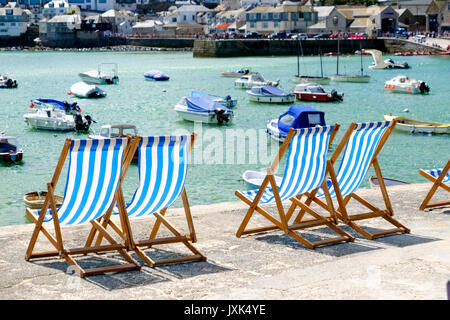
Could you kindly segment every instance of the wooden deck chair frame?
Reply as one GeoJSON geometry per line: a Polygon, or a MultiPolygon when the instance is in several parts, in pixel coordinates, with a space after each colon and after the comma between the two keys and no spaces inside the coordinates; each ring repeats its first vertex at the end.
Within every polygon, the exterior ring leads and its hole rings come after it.
{"type": "MultiPolygon", "coordinates": [[[[65,259],[66,261],[81,278],[92,275],[114,272],[134,270],[140,270],[140,266],[138,262],[131,257],[126,251],[127,245],[118,243],[106,230],[106,229],[95,220],[91,221],[92,227],[105,237],[109,243],[108,245],[73,248],[68,249],[64,248],[61,229],[58,218],[54,191],[64,164],[67,155],[72,144],[72,140],[68,138],[65,142],[51,181],[47,185],[48,192],[40,214],[37,218],[27,207],[26,212],[27,216],[36,224],[26,252],[25,260],[28,261],[31,259],[58,256],[65,259]],[[85,255],[89,253],[98,253],[106,251],[116,251],[125,259],[127,263],[116,265],[87,269],[83,269],[74,259],[73,255],[85,255]],[[54,247],[56,251],[33,252],[38,237],[41,231],[54,247]],[[46,213],[50,207],[52,214],[55,237],[46,229],[43,223],[46,213]]],[[[125,149],[122,164],[122,170],[119,183],[119,189],[132,158],[133,153],[128,151],[137,147],[137,141],[128,139],[128,143],[125,149]]],[[[117,192],[109,210],[110,212],[118,199],[117,192]]],[[[120,219],[123,226],[126,220],[121,212],[120,219]]]]}
{"type": "MultiPolygon", "coordinates": [[[[328,161],[328,165],[331,182],[335,191],[338,204],[337,217],[346,224],[369,240],[386,235],[400,233],[411,233],[409,229],[398,221],[393,218],[394,213],[392,207],[377,158],[378,155],[396,125],[396,120],[392,120],[380,141],[375,151],[369,166],[373,166],[378,180],[380,184],[380,188],[386,209],[382,210],[361,197],[354,192],[344,197],[343,197],[337,180],[337,176],[334,169],[334,165],[340,154],[343,150],[357,124],[352,122],[332,156],[328,161]],[[370,233],[354,222],[356,221],[375,218],[382,218],[397,228],[370,233]],[[352,198],[370,210],[370,212],[358,214],[349,215],[346,206],[352,198]]],[[[331,213],[334,212],[334,208],[330,207],[312,193],[307,195],[307,199],[304,203],[309,204],[314,201],[320,206],[331,213]]],[[[304,210],[301,210],[294,221],[298,221],[304,215],[304,210]]]]}
{"type": "MultiPolygon", "coordinates": [[[[308,248],[313,249],[319,246],[343,242],[354,241],[353,237],[335,225],[336,218],[334,210],[331,211],[332,219],[324,217],[311,208],[310,206],[300,201],[301,195],[291,198],[292,203],[286,214],[279,195],[277,186],[274,175],[283,156],[289,146],[296,129],[291,128],[280,148],[276,157],[271,166],[267,169],[267,173],[253,201],[249,200],[246,196],[239,191],[235,191],[235,195],[248,205],[250,206],[236,233],[238,238],[244,235],[269,231],[279,229],[308,248]],[[326,226],[338,234],[339,237],[311,242],[306,239],[297,233],[296,230],[311,228],[318,226],[326,226]],[[267,186],[272,187],[279,217],[279,221],[258,204],[267,186]],[[313,218],[306,221],[299,221],[294,224],[287,225],[297,205],[308,212],[313,218]],[[255,211],[272,223],[271,225],[246,229],[247,225],[255,211]]],[[[333,204],[329,195],[326,180],[327,172],[325,172],[324,178],[321,184],[327,195],[327,202],[330,208],[333,208],[333,204]]],[[[328,148],[330,146],[340,126],[336,123],[330,135],[328,148]]],[[[312,192],[317,192],[319,187],[312,192]]]]}
{"type": "Polygon", "coordinates": [[[448,173],[450,169],[450,159],[442,170],[440,175],[437,178],[431,175],[423,169],[419,169],[419,173],[424,177],[432,182],[433,184],[420,206],[419,209],[423,211],[424,209],[440,206],[449,205],[450,201],[442,201],[438,202],[430,203],[431,199],[435,193],[438,189],[440,187],[450,193],[450,185],[443,183],[444,178],[448,173]]]}
{"type": "MultiPolygon", "coordinates": [[[[165,216],[168,207],[164,208],[158,212],[152,214],[157,218],[153,226],[148,239],[137,241],[133,238],[131,225],[126,211],[126,207],[121,187],[119,193],[120,203],[118,200],[118,206],[122,206],[121,210],[125,213],[125,223],[121,228],[111,220],[112,211],[107,214],[98,221],[101,226],[106,229],[108,225],[112,227],[115,232],[125,240],[128,241],[128,249],[136,252],[140,259],[145,262],[148,266],[153,267],[159,265],[192,261],[205,261],[208,259],[191,243],[196,243],[197,239],[189,203],[186,191],[184,187],[181,193],[184,211],[189,233],[184,235],[179,231],[169,222],[165,216]],[[181,243],[192,252],[192,255],[184,256],[173,258],[155,260],[150,258],[141,247],[149,248],[156,245],[170,244],[171,243],[181,243]],[[162,223],[174,236],[156,238],[162,223]]],[[[95,239],[97,230],[96,228],[91,228],[91,232],[86,242],[87,247],[91,246],[92,242],[95,240],[95,247],[100,245],[104,236],[101,232],[95,239]]],[[[190,154],[194,145],[197,134],[192,132],[190,143],[188,150],[190,154]]]]}

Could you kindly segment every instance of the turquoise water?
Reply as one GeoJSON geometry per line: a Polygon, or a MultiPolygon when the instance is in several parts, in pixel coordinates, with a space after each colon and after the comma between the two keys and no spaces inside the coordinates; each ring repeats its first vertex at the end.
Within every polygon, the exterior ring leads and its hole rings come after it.
{"type": "MultiPolygon", "coordinates": [[[[241,175],[247,169],[265,169],[271,160],[262,159],[262,152],[271,147],[276,151],[278,144],[270,140],[264,141],[266,135],[261,133],[269,119],[276,118],[287,110],[289,106],[249,103],[244,90],[233,88],[234,78],[223,78],[219,72],[233,70],[244,66],[260,72],[269,80],[281,79],[280,89],[291,90],[294,86],[289,77],[297,72],[297,57],[261,57],[209,59],[192,57],[192,53],[132,52],[97,53],[85,52],[0,52],[0,73],[7,73],[18,81],[19,88],[12,90],[0,90],[0,130],[17,137],[24,148],[24,159],[21,165],[0,165],[0,226],[29,223],[24,213],[23,196],[26,192],[44,190],[53,173],[65,138],[87,138],[86,134],[48,132],[31,129],[23,122],[23,114],[29,112],[30,98],[51,98],[78,102],[84,113],[90,114],[98,123],[91,127],[97,132],[102,124],[134,123],[142,135],[161,135],[194,130],[194,124],[180,119],[173,106],[192,90],[204,91],[223,96],[230,95],[238,100],[233,124],[225,126],[203,126],[200,131],[203,142],[196,145],[186,187],[191,205],[237,200],[233,191],[245,188],[241,175]],[[96,100],[77,99],[67,95],[71,85],[79,80],[77,73],[97,68],[99,62],[118,62],[120,83],[115,86],[102,86],[108,95],[106,99],[96,100]],[[222,147],[214,149],[213,140],[220,141],[225,145],[227,135],[239,129],[257,133],[257,141],[247,138],[246,150],[237,151],[222,147]],[[143,72],[157,68],[172,77],[168,82],[150,82],[143,79],[143,72]],[[239,160],[244,153],[247,161],[239,160]]],[[[368,84],[332,83],[324,88],[345,93],[344,103],[310,103],[314,108],[324,111],[327,124],[339,122],[342,126],[333,145],[337,144],[350,122],[383,121],[383,114],[390,113],[418,119],[450,123],[450,58],[435,56],[391,57],[395,60],[406,61],[413,67],[408,70],[371,70],[366,67],[371,61],[371,57],[364,57],[365,71],[373,77],[368,84]],[[385,93],[384,82],[399,74],[405,74],[413,78],[427,81],[432,89],[429,96],[385,93]],[[409,108],[408,114],[402,111],[409,108]]],[[[432,168],[442,166],[449,158],[449,136],[415,135],[394,131],[380,155],[380,163],[384,176],[414,182],[426,182],[416,171],[420,168],[432,168]]],[[[359,56],[341,57],[340,73],[359,73],[359,56]]],[[[124,184],[125,197],[129,200],[137,184],[137,166],[132,164],[124,184]]],[[[319,57],[305,57],[300,64],[301,70],[311,74],[320,74],[319,57]]],[[[336,72],[336,57],[323,57],[323,66],[326,76],[336,72]]],[[[63,194],[67,163],[56,188],[57,194],[63,194]]],[[[367,177],[362,187],[369,187],[367,177]]],[[[178,200],[174,206],[182,205],[178,200]]]]}

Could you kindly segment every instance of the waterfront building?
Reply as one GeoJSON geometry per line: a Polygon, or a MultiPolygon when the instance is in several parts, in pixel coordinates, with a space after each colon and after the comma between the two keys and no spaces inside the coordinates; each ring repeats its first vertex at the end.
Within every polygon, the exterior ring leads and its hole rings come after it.
{"type": "Polygon", "coordinates": [[[114,34],[129,35],[133,32],[132,27],[136,24],[137,20],[137,14],[131,11],[127,10],[117,10],[111,9],[101,14],[101,17],[107,21],[112,25],[112,31],[114,34]]]}
{"type": "Polygon", "coordinates": [[[61,15],[55,16],[49,20],[45,18],[40,21],[39,30],[39,36],[43,43],[47,45],[49,44],[53,46],[66,47],[70,47],[75,42],[76,38],[75,30],[80,28],[81,22],[81,18],[79,14],[74,14],[72,15],[61,15]]]}
{"type": "Polygon", "coordinates": [[[251,8],[249,5],[248,7],[242,8],[235,10],[224,10],[217,13],[213,18],[213,22],[209,24],[209,30],[207,33],[225,32],[232,33],[238,33],[241,28],[246,25],[246,15],[247,11],[251,8]]]}
{"type": "Polygon", "coordinates": [[[26,33],[28,24],[30,19],[30,12],[23,9],[17,6],[16,3],[7,3],[4,7],[0,8],[0,38],[7,37],[18,37],[26,33]]]}
{"type": "Polygon", "coordinates": [[[71,4],[66,0],[53,0],[45,4],[42,10],[42,14],[43,18],[51,19],[52,18],[57,15],[70,14],[80,14],[80,8],[76,5],[71,4]]]}
{"type": "Polygon", "coordinates": [[[407,29],[405,30],[410,30],[414,26],[415,20],[414,14],[413,16],[411,12],[408,8],[406,8],[398,9],[394,7],[394,10],[397,12],[398,16],[398,27],[401,27],[407,29]]]}
{"type": "Polygon", "coordinates": [[[164,17],[164,21],[167,25],[167,23],[197,23],[197,17],[198,13],[207,12],[211,10],[202,5],[183,5],[170,13],[164,17]]]}
{"type": "Polygon", "coordinates": [[[259,6],[254,8],[246,13],[246,32],[257,32],[266,35],[275,32],[305,32],[309,26],[317,23],[318,17],[317,13],[312,7],[306,6],[302,6],[298,3],[289,3],[284,3],[275,7],[271,6],[259,6]]]}
{"type": "Polygon", "coordinates": [[[114,4],[115,0],[68,0],[70,4],[73,4],[78,6],[83,10],[91,10],[95,11],[104,12],[114,8],[114,4]]]}
{"type": "Polygon", "coordinates": [[[308,33],[318,34],[319,33],[330,33],[345,32],[349,21],[341,12],[339,12],[335,6],[317,6],[313,8],[318,14],[318,22],[315,24],[307,28],[308,33]]]}
{"type": "Polygon", "coordinates": [[[388,0],[385,4],[390,4],[397,9],[402,9],[407,8],[411,13],[414,17],[414,20],[412,24],[410,24],[409,31],[414,32],[422,32],[426,31],[427,26],[426,19],[427,21],[426,13],[430,5],[433,0],[398,0],[394,1],[388,0]]]}
{"type": "Polygon", "coordinates": [[[426,30],[429,32],[439,32],[450,31],[450,0],[443,1],[433,0],[432,1],[426,11],[426,30]]]}
{"type": "Polygon", "coordinates": [[[348,26],[347,31],[354,33],[365,33],[370,36],[374,36],[389,32],[389,33],[393,33],[398,26],[398,13],[390,6],[378,6],[375,5],[367,7],[338,7],[338,11],[346,17],[351,22],[348,26]]]}

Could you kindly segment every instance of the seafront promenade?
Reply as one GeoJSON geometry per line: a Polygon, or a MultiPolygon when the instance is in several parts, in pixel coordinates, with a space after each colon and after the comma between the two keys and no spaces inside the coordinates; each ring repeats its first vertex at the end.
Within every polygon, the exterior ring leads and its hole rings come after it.
{"type": "MultiPolygon", "coordinates": [[[[356,238],[355,242],[335,245],[309,250],[292,239],[278,231],[236,238],[235,233],[246,211],[246,206],[238,202],[222,203],[191,207],[198,239],[197,248],[209,259],[205,262],[197,262],[150,268],[145,266],[139,271],[93,276],[83,279],[71,273],[64,259],[50,258],[28,262],[24,260],[25,251],[34,225],[16,225],[0,228],[0,289],[0,299],[124,299],[236,299],[334,299],[447,299],[446,284],[450,279],[450,206],[422,212],[417,208],[432,184],[427,183],[388,188],[396,218],[411,229],[411,233],[388,236],[372,241],[366,240],[349,228],[342,227],[356,238]]],[[[76,227],[63,228],[63,238],[67,247],[82,245],[89,230],[89,224],[76,227]]],[[[136,236],[147,236],[154,218],[131,220],[136,236]]],[[[382,197],[377,189],[361,189],[358,193],[378,206],[383,207],[382,197]]],[[[180,230],[186,230],[181,209],[172,209],[165,214],[180,230]]],[[[96,256],[91,254],[82,265],[91,266],[106,258],[119,259],[118,254],[96,256]]],[[[178,251],[180,246],[146,250],[155,256],[163,256],[178,251]]],[[[360,223],[373,231],[389,227],[374,219],[360,223]]],[[[320,227],[304,232],[311,238],[329,231],[320,227]]],[[[45,238],[41,235],[38,242],[38,249],[50,249],[45,238]]],[[[447,199],[449,194],[440,191],[434,196],[436,201],[447,199]]],[[[357,209],[351,201],[350,208],[357,209]]]]}

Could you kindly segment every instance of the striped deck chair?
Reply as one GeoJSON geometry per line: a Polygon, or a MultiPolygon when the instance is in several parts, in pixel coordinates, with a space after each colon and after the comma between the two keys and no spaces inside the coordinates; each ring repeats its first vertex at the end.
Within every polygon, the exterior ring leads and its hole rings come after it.
{"type": "MultiPolygon", "coordinates": [[[[339,205],[337,212],[338,217],[345,223],[370,240],[380,236],[396,233],[409,233],[410,230],[393,218],[393,211],[383,178],[381,172],[377,157],[396,124],[395,120],[390,122],[386,121],[383,122],[351,124],[329,161],[328,159],[330,170],[330,180],[327,180],[330,196],[336,199],[339,205]],[[367,172],[372,164],[381,187],[380,188],[386,208],[383,211],[359,196],[355,193],[360,186],[367,172]],[[355,223],[355,221],[373,218],[380,217],[392,224],[397,228],[370,233],[355,223]],[[349,215],[346,208],[347,204],[353,198],[371,211],[367,213],[349,215]],[[333,166],[342,151],[345,146],[337,176],[333,166]]],[[[327,210],[327,206],[321,199],[326,198],[326,193],[321,190],[315,195],[310,194],[305,202],[308,204],[314,201],[327,210]]],[[[301,209],[295,221],[301,218],[304,213],[301,209]]],[[[330,207],[329,211],[332,212],[334,209],[330,207]]]]}
{"type": "MultiPolygon", "coordinates": [[[[141,137],[138,148],[139,156],[139,183],[131,201],[123,209],[128,218],[138,218],[152,215],[157,218],[148,239],[137,241],[133,239],[131,227],[128,220],[126,232],[114,224],[108,214],[104,218],[102,224],[105,228],[109,224],[124,240],[127,234],[130,238],[130,246],[145,263],[152,267],[162,264],[190,261],[205,261],[206,257],[197,250],[193,245],[197,240],[187,195],[184,187],[188,169],[189,155],[194,144],[196,133],[189,136],[167,136],[141,137]],[[156,260],[151,259],[140,247],[149,247],[170,243],[183,243],[194,255],[173,258],[156,260]],[[165,217],[166,209],[181,195],[187,223],[189,230],[189,235],[182,235],[165,217]],[[174,235],[170,237],[156,237],[162,223],[174,235]]],[[[87,246],[91,244],[95,236],[95,230],[91,229],[92,233],[88,239],[87,246]]],[[[100,244],[102,240],[101,233],[96,240],[96,245],[100,244]]]]}
{"type": "Polygon", "coordinates": [[[450,192],[450,159],[444,168],[442,168],[427,170],[419,169],[419,174],[431,181],[433,184],[430,190],[424,199],[420,206],[420,210],[424,210],[427,208],[446,205],[450,204],[450,201],[445,201],[430,203],[431,199],[439,187],[440,187],[449,192],[450,192]]]}
{"type": "MultiPolygon", "coordinates": [[[[133,155],[131,149],[136,150],[137,142],[126,138],[108,139],[66,140],[54,173],[51,182],[47,184],[48,191],[42,210],[34,210],[26,209],[26,214],[36,224],[26,254],[26,260],[43,257],[58,256],[63,257],[80,277],[109,272],[133,270],[139,270],[141,266],[127,252],[127,246],[116,242],[96,220],[111,211],[116,201],[117,192],[119,188],[133,155]],[[94,247],[72,248],[68,249],[64,248],[60,225],[79,225],[87,222],[91,223],[95,229],[107,239],[110,244],[94,247]],[[123,264],[89,269],[82,269],[74,259],[74,255],[103,252],[104,251],[116,251],[128,262],[123,264]],[[57,209],[54,195],[54,191],[67,155],[69,156],[69,163],[64,196],[61,206],[57,209]],[[33,253],[36,241],[41,231],[57,250],[33,253]],[[53,221],[56,239],[45,227],[44,222],[49,222],[53,221]]],[[[125,222],[124,216],[122,212],[120,221],[125,222]]]]}
{"type": "MultiPolygon", "coordinates": [[[[270,230],[280,229],[285,233],[304,245],[308,248],[313,249],[317,246],[346,241],[354,241],[353,237],[336,226],[333,220],[326,219],[300,200],[301,195],[308,192],[315,191],[322,186],[327,193],[328,188],[325,182],[327,168],[326,153],[339,127],[339,123],[333,126],[316,127],[299,129],[291,129],[285,139],[271,167],[267,169],[267,174],[258,190],[244,191],[235,191],[236,196],[250,206],[236,234],[237,238],[247,234],[262,232],[270,230]],[[299,235],[295,230],[325,225],[339,235],[339,237],[312,242],[299,235]],[[287,225],[293,210],[290,209],[294,206],[299,206],[308,212],[313,217],[310,221],[287,225]],[[246,229],[250,219],[255,211],[270,221],[273,225],[246,229]],[[287,148],[289,148],[286,165],[280,186],[278,187],[275,180],[274,174],[287,148]],[[264,209],[259,205],[276,202],[279,220],[264,209]],[[291,207],[285,215],[282,201],[291,200],[291,207]]],[[[333,207],[330,196],[328,199],[329,207],[333,207]]]]}

